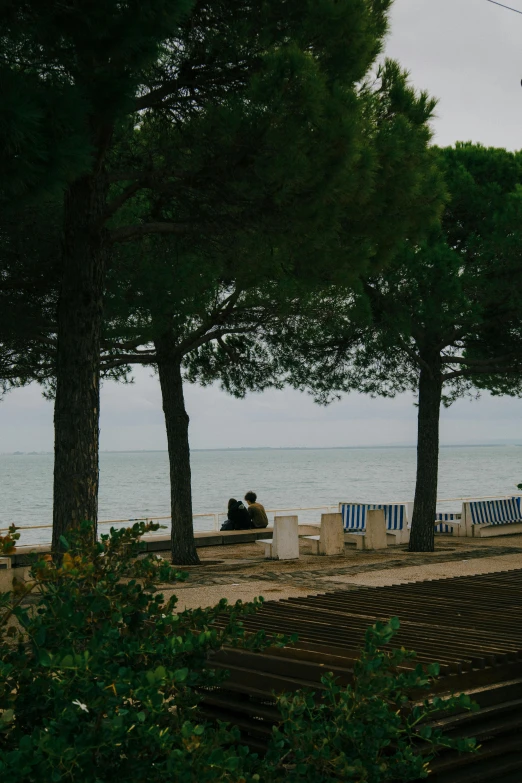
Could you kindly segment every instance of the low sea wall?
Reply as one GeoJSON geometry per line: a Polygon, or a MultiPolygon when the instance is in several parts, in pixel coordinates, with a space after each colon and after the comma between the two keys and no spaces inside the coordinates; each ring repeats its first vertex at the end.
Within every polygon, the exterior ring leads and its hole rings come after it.
{"type": "MultiPolygon", "coordinates": [[[[271,539],[273,535],[273,527],[261,529],[240,531],[202,532],[196,532],[194,535],[196,547],[211,547],[244,543],[252,543],[259,539],[267,538],[271,539]]],[[[51,544],[43,544],[32,546],[18,546],[14,554],[10,556],[13,569],[22,568],[30,563],[30,556],[32,552],[42,555],[51,553],[51,544]]],[[[143,536],[144,552],[170,551],[170,536],[162,535],[143,536]]],[[[2,584],[1,580],[11,570],[1,569],[0,574],[0,589],[2,584]]]]}

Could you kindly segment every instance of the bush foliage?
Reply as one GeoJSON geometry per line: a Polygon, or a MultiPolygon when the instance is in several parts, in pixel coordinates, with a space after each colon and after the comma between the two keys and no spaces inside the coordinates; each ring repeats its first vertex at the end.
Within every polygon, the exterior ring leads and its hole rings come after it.
{"type": "Polygon", "coordinates": [[[430,725],[430,720],[448,710],[476,708],[466,694],[446,699],[421,700],[412,705],[411,692],[429,688],[439,669],[437,664],[431,665],[426,672],[421,665],[407,669],[416,654],[402,649],[384,650],[383,646],[390,642],[400,628],[398,618],[392,618],[389,623],[379,623],[367,629],[360,659],[354,664],[354,684],[341,688],[330,673],[321,679],[324,690],[323,698],[319,700],[310,691],[281,696],[278,701],[283,723],[274,729],[272,743],[266,758],[267,780],[280,781],[281,759],[291,759],[291,763],[284,765],[288,783],[321,783],[325,781],[346,781],[376,783],[387,781],[413,781],[427,776],[430,762],[438,748],[446,747],[469,753],[476,747],[473,739],[451,739],[430,725]]]}
{"type": "Polygon", "coordinates": [[[241,617],[258,610],[262,603],[228,605],[225,599],[213,608],[176,612],[177,598],[160,595],[154,585],[186,578],[163,560],[139,556],[139,537],[156,526],[139,523],[130,529],[115,531],[92,545],[92,529],[86,524],[70,538],[61,562],[34,559],[30,582],[14,582],[13,590],[0,596],[0,779],[15,783],[105,783],[118,777],[138,783],[191,782],[261,783],[343,781],[375,783],[412,780],[427,775],[427,764],[437,746],[454,746],[466,751],[473,747],[472,740],[453,742],[431,729],[426,719],[443,709],[470,708],[467,698],[411,704],[408,692],[428,686],[437,669],[398,670],[413,654],[380,649],[397,632],[398,620],[368,630],[362,655],[355,669],[354,685],[340,688],[330,674],[323,678],[323,698],[304,692],[278,697],[282,723],[275,728],[264,759],[242,746],[237,728],[204,722],[198,712],[198,689],[219,684],[225,674],[212,670],[208,654],[226,644],[257,649],[289,640],[246,634],[241,617]]]}

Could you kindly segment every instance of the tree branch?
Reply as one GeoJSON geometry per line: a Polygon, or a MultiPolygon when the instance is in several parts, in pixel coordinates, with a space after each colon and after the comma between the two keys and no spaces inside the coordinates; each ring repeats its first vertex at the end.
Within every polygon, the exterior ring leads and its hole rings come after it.
{"type": "MultiPolygon", "coordinates": [[[[245,327],[214,329],[198,336],[197,331],[183,341],[183,343],[176,347],[175,353],[181,357],[209,342],[217,340],[223,348],[224,344],[222,338],[230,334],[244,334],[253,332],[258,328],[257,324],[250,327],[245,327]]],[[[114,356],[109,356],[101,358],[101,369],[112,369],[116,367],[128,364],[148,365],[157,363],[157,355],[156,351],[149,351],[147,352],[139,352],[128,354],[118,354],[114,356]]]]}
{"type": "Polygon", "coordinates": [[[147,171],[123,170],[110,173],[106,174],[106,181],[110,184],[123,181],[131,181],[135,180],[142,179],[150,173],[147,171]]]}
{"type": "Polygon", "coordinates": [[[122,170],[107,174],[107,182],[111,184],[126,181],[132,182],[138,180],[145,186],[149,185],[164,176],[178,179],[189,176],[187,170],[177,169],[166,167],[159,169],[150,169],[138,171],[136,170],[122,170]]]}
{"type": "Polygon", "coordinates": [[[136,99],[135,104],[135,110],[140,111],[154,106],[161,102],[175,91],[179,91],[181,87],[187,85],[181,85],[178,79],[173,79],[162,85],[162,87],[150,91],[146,94],[136,99]]]}
{"type": "Polygon", "coordinates": [[[192,343],[189,348],[184,351],[184,355],[191,350],[194,350],[211,341],[217,340],[219,344],[223,346],[222,338],[227,335],[234,334],[244,334],[251,333],[257,330],[258,326],[257,324],[250,327],[232,328],[215,329],[206,333],[192,343]]]}
{"type": "Polygon", "coordinates": [[[115,342],[109,339],[104,339],[102,342],[102,346],[107,349],[114,348],[125,350],[129,349],[131,350],[140,348],[138,347],[144,344],[144,341],[141,339],[132,340],[120,342],[115,342]]]}
{"type": "Polygon", "coordinates": [[[442,375],[443,381],[444,382],[460,377],[472,377],[476,375],[494,375],[498,374],[513,375],[518,375],[522,374],[522,364],[518,367],[511,367],[499,366],[494,364],[486,367],[481,367],[471,368],[468,370],[464,369],[458,370],[442,375]]]}
{"type": "Polygon", "coordinates": [[[199,339],[211,333],[212,328],[220,325],[226,316],[230,314],[241,293],[241,288],[236,288],[230,295],[223,300],[218,308],[214,309],[212,313],[204,320],[200,327],[196,329],[181,342],[176,350],[183,356],[189,351],[194,349],[194,347],[198,347],[208,340],[204,340],[201,344],[194,345],[199,339]]]}
{"type": "Polygon", "coordinates": [[[476,366],[478,367],[486,365],[488,366],[504,364],[518,360],[515,354],[507,355],[494,358],[486,359],[481,360],[461,357],[445,356],[442,357],[442,364],[457,364],[466,365],[472,367],[476,366]]]}
{"type": "Polygon", "coordinates": [[[180,236],[186,234],[192,227],[185,223],[170,223],[152,222],[131,226],[131,225],[113,229],[110,233],[109,238],[112,243],[128,241],[150,234],[172,234],[180,236]]]}
{"type": "Polygon", "coordinates": [[[139,190],[144,187],[144,183],[140,180],[136,180],[123,190],[123,192],[109,203],[104,213],[104,219],[108,219],[113,215],[139,190]]]}
{"type": "Polygon", "coordinates": [[[101,359],[100,366],[103,369],[110,369],[127,364],[139,364],[146,365],[155,364],[157,360],[156,352],[152,352],[148,354],[141,353],[137,354],[118,355],[113,357],[104,357],[101,359]]]}
{"type": "Polygon", "coordinates": [[[401,348],[417,366],[423,368],[431,373],[431,369],[427,362],[424,361],[420,355],[409,346],[403,340],[399,338],[399,344],[401,348]]]}

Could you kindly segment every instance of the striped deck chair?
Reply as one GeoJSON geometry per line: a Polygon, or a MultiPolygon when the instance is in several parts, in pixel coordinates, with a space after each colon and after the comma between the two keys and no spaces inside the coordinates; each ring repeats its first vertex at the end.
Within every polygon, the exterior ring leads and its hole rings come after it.
{"type": "Polygon", "coordinates": [[[464,509],[467,535],[478,536],[487,536],[509,534],[522,531],[522,516],[519,498],[511,497],[512,498],[478,501],[472,501],[464,504],[464,509]],[[517,525],[517,529],[509,526],[517,525]],[[504,530],[500,529],[505,526],[504,530]]]}
{"type": "Polygon", "coordinates": [[[343,517],[343,524],[346,532],[355,533],[364,533],[366,526],[366,514],[368,510],[379,509],[383,509],[386,523],[386,529],[388,533],[395,534],[396,543],[404,543],[408,541],[408,535],[406,507],[404,504],[362,504],[340,503],[339,509],[343,517]]]}
{"type": "Polygon", "coordinates": [[[460,526],[462,517],[462,513],[438,512],[437,511],[436,516],[435,529],[434,527],[435,534],[448,534],[452,535],[456,532],[459,533],[455,529],[456,525],[460,526]]]}

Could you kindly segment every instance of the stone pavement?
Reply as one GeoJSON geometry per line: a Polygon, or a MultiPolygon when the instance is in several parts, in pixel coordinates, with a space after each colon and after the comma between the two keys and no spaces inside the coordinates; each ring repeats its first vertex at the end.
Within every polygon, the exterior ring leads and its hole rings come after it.
{"type": "Polygon", "coordinates": [[[248,544],[203,548],[199,550],[202,565],[183,569],[189,573],[188,579],[174,588],[165,585],[162,592],[167,596],[173,593],[179,597],[179,609],[213,605],[223,596],[230,601],[248,601],[259,595],[271,600],[343,589],[355,588],[359,585],[381,585],[507,570],[522,568],[522,535],[484,539],[454,538],[450,536],[436,536],[436,551],[432,553],[409,554],[406,547],[393,547],[377,552],[362,552],[347,548],[345,556],[327,557],[310,555],[308,543],[302,542],[300,559],[296,561],[264,561],[260,546],[248,544]]]}

